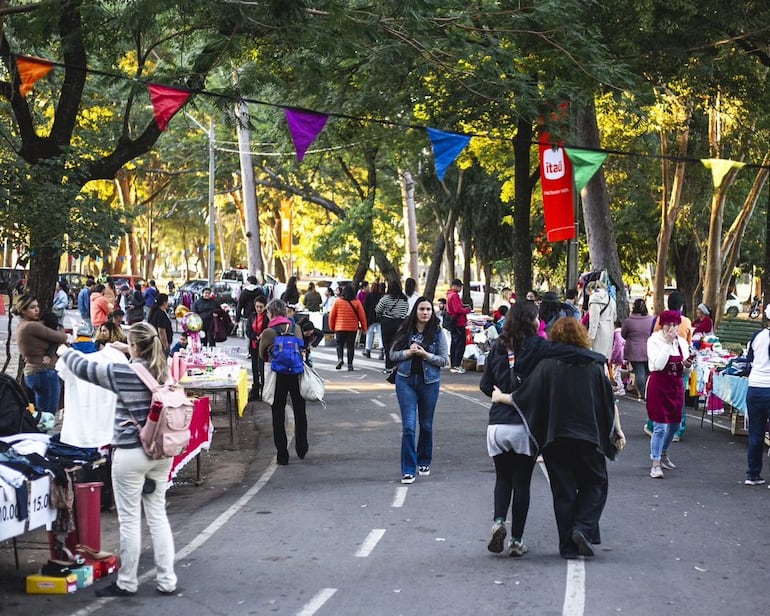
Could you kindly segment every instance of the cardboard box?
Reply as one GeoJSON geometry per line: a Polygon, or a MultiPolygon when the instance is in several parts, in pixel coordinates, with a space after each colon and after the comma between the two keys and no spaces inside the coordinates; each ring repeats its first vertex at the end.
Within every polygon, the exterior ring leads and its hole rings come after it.
{"type": "Polygon", "coordinates": [[[113,555],[106,559],[96,560],[86,556],[86,564],[93,567],[93,581],[96,581],[111,574],[116,572],[118,568],[118,555],[113,555]]]}
{"type": "Polygon", "coordinates": [[[94,567],[91,565],[84,565],[75,568],[71,568],[72,574],[77,575],[77,588],[80,589],[84,588],[93,584],[94,578],[94,567]]]}
{"type": "Polygon", "coordinates": [[[27,576],[26,581],[26,588],[27,594],[66,594],[74,592],[78,589],[77,576],[73,574],[68,575],[65,577],[55,577],[36,574],[27,576]]]}

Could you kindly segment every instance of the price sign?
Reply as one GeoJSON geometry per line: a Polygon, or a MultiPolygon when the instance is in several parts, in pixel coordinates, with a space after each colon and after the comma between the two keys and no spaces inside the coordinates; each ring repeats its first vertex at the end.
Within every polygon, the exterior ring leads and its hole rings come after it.
{"type": "Polygon", "coordinates": [[[29,507],[29,530],[54,522],[56,518],[57,510],[51,507],[50,498],[50,477],[42,477],[35,480],[30,483],[29,507]]]}
{"type": "Polygon", "coordinates": [[[19,521],[17,517],[18,508],[15,490],[9,488],[4,491],[0,490],[0,541],[6,540],[24,533],[26,524],[26,519],[19,521]]]}

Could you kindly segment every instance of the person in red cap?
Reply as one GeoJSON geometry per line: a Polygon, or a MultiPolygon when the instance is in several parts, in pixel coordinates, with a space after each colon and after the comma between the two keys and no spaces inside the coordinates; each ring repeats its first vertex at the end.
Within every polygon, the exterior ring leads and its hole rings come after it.
{"type": "Polygon", "coordinates": [[[650,442],[652,466],[650,473],[651,478],[664,478],[663,469],[674,470],[676,467],[668,455],[668,450],[681,423],[684,403],[684,390],[683,375],[690,372],[695,354],[690,353],[687,340],[677,333],[682,318],[679,312],[674,310],[666,310],[659,315],[658,319],[661,329],[653,333],[647,341],[647,351],[650,374],[647,387],[646,407],[649,419],[653,422],[653,434],[650,442]]]}

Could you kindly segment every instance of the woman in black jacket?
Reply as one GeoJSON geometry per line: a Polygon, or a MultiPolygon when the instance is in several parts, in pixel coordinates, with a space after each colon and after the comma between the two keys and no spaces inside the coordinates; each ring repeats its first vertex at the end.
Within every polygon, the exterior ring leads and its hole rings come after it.
{"type": "MultiPolygon", "coordinates": [[[[496,553],[503,552],[506,535],[505,520],[513,497],[511,525],[511,536],[508,546],[508,556],[523,556],[528,550],[522,538],[528,512],[530,496],[530,482],[535,462],[532,455],[529,437],[517,412],[512,406],[493,402],[491,409],[487,435],[488,454],[493,458],[496,474],[494,493],[494,522],[487,550],[496,553]]],[[[517,385],[517,379],[513,369],[514,357],[523,347],[526,339],[539,347],[538,339],[547,344],[546,340],[537,335],[539,324],[537,306],[531,302],[518,302],[508,311],[502,332],[490,351],[480,385],[480,390],[490,397],[495,385],[503,391],[513,391],[517,385]]],[[[521,379],[532,370],[523,357],[520,362],[517,356],[515,367],[521,379]]]]}

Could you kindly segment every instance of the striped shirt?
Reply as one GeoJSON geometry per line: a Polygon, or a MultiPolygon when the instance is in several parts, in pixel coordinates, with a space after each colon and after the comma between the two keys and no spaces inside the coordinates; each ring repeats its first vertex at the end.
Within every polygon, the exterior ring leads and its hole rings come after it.
{"type": "Polygon", "coordinates": [[[409,308],[407,300],[402,296],[393,296],[387,293],[379,301],[375,308],[375,313],[380,317],[403,320],[407,317],[409,308]]]}
{"type": "MultiPolygon", "coordinates": [[[[117,399],[112,442],[112,446],[124,448],[140,447],[139,428],[133,421],[144,424],[148,415],[152,397],[150,390],[145,386],[133,370],[126,364],[112,364],[102,365],[89,361],[87,356],[72,351],[64,354],[61,358],[72,373],[79,378],[117,393],[117,399]]],[[[143,363],[148,367],[144,360],[132,360],[143,363]]]]}

